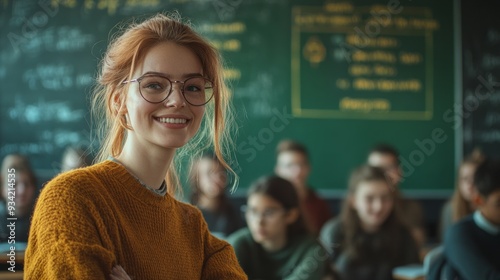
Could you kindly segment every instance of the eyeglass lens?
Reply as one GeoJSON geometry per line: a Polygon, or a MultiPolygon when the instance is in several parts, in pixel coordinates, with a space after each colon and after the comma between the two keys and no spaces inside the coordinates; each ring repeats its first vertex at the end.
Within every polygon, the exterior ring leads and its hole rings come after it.
{"type": "Polygon", "coordinates": [[[246,209],[245,215],[246,213],[247,218],[252,219],[256,219],[260,218],[268,220],[271,220],[277,217],[280,212],[281,214],[282,210],[283,209],[277,209],[273,208],[269,209],[265,209],[264,211],[260,212],[254,209],[253,209],[249,208],[251,209],[246,209]]]}
{"type": "MultiPolygon", "coordinates": [[[[179,83],[183,94],[187,102],[193,105],[204,105],[212,98],[213,92],[212,84],[208,79],[201,77],[193,77],[179,83]]],[[[172,90],[172,82],[167,78],[159,76],[145,76],[139,80],[140,88],[140,92],[144,99],[153,103],[159,103],[165,100],[172,90]]]]}

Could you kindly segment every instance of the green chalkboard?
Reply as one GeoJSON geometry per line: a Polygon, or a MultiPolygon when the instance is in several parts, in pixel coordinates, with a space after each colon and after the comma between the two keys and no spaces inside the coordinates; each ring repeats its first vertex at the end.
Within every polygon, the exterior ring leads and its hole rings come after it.
{"type": "Polygon", "coordinates": [[[190,0],[154,1],[126,0],[48,1],[0,1],[0,12],[0,157],[12,152],[26,153],[31,157],[39,174],[48,178],[56,173],[61,153],[67,144],[82,144],[97,147],[91,140],[91,120],[89,114],[89,95],[97,70],[97,64],[108,43],[111,30],[121,23],[157,12],[177,10],[220,49],[226,62],[226,77],[233,91],[239,131],[235,138],[236,169],[240,177],[240,190],[244,190],[256,177],[273,172],[276,144],[283,138],[296,139],[309,147],[312,161],[311,185],[315,188],[334,191],[343,190],[350,170],[363,162],[370,147],[379,142],[391,142],[400,150],[406,173],[403,188],[422,192],[452,189],[454,169],[454,142],[453,123],[443,118],[443,113],[453,106],[453,1],[382,1],[364,0],[348,1],[216,0],[212,1],[190,0]]]}

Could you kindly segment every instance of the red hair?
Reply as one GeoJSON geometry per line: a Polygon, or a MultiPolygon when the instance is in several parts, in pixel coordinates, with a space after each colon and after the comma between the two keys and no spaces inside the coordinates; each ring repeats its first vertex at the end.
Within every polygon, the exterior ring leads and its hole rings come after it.
{"type": "MultiPolygon", "coordinates": [[[[234,173],[224,158],[228,156],[231,142],[229,127],[233,120],[230,99],[231,95],[224,82],[222,61],[218,52],[212,45],[193,30],[189,25],[182,22],[178,14],[169,15],[158,14],[140,23],[133,23],[111,42],[105,55],[101,62],[101,68],[97,87],[94,91],[93,102],[93,110],[97,120],[106,119],[99,129],[103,143],[97,158],[100,162],[111,156],[116,157],[122,152],[124,140],[126,139],[127,131],[133,129],[126,124],[124,107],[128,85],[121,82],[132,79],[132,75],[136,67],[141,64],[147,52],[156,45],[162,42],[172,42],[190,49],[200,60],[205,76],[213,82],[214,99],[206,105],[205,116],[200,130],[192,140],[178,151],[177,155],[189,155],[213,146],[214,153],[223,166],[234,173]]],[[[167,173],[166,179],[170,194],[180,191],[177,173],[175,166],[181,166],[174,163],[178,160],[176,156],[167,173]]]]}

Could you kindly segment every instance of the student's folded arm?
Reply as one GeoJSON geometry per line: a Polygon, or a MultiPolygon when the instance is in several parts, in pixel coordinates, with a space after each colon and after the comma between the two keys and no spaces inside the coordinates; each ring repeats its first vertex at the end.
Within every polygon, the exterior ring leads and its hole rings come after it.
{"type": "Polygon", "coordinates": [[[233,280],[246,280],[248,278],[240,266],[236,257],[233,247],[228,243],[213,236],[209,231],[206,223],[202,220],[202,235],[204,239],[205,260],[202,273],[202,279],[233,280]]]}
{"type": "Polygon", "coordinates": [[[98,213],[103,209],[97,209],[91,198],[82,196],[77,189],[70,189],[74,186],[61,186],[49,184],[42,193],[38,201],[32,220],[32,224],[25,259],[25,279],[107,279],[112,266],[116,258],[110,248],[110,237],[106,235],[104,222],[98,213]]]}
{"type": "Polygon", "coordinates": [[[500,280],[500,268],[492,264],[490,260],[480,253],[477,247],[471,239],[468,234],[462,231],[456,231],[457,227],[453,227],[447,231],[444,244],[445,255],[448,261],[455,270],[465,279],[500,280]]]}

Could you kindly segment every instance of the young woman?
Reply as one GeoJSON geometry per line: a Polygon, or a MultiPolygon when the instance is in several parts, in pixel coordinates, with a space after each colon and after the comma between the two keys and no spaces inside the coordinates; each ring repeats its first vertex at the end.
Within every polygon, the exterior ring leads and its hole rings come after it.
{"type": "Polygon", "coordinates": [[[224,129],[227,123],[225,115],[230,95],[224,85],[218,53],[210,44],[178,19],[159,14],[140,23],[132,25],[111,43],[103,60],[95,104],[104,106],[108,131],[101,152],[102,163],[64,173],[47,184],[40,196],[32,220],[32,228],[25,257],[25,279],[108,279],[113,266],[120,265],[132,279],[246,279],[229,244],[211,236],[200,212],[194,207],[175,200],[173,195],[179,187],[175,170],[174,157],[178,149],[187,145],[195,148],[197,142],[213,144],[216,156],[227,169],[222,153],[227,134],[224,129]],[[198,133],[202,121],[206,122],[204,126],[209,131],[198,133]]]}
{"type": "Polygon", "coordinates": [[[331,256],[332,263],[340,275],[341,279],[376,280],[392,279],[392,271],[395,267],[419,262],[417,246],[408,229],[398,219],[395,209],[395,194],[382,169],[375,167],[364,165],[355,170],[351,176],[349,184],[348,193],[339,218],[331,220],[323,227],[320,237],[321,241],[331,256]]]}
{"type": "Polygon", "coordinates": [[[249,190],[247,203],[246,216],[248,228],[239,230],[229,237],[229,241],[233,246],[240,264],[250,279],[320,279],[324,275],[327,256],[321,247],[307,232],[300,213],[298,196],[292,184],[288,181],[279,177],[273,176],[271,177],[264,177],[255,182],[249,190]]]}
{"type": "Polygon", "coordinates": [[[211,233],[219,237],[224,238],[243,226],[239,211],[235,210],[230,201],[225,194],[225,190],[228,183],[227,171],[221,163],[215,158],[213,154],[205,154],[196,160],[192,166],[190,174],[191,192],[191,203],[200,209],[211,233]]]}
{"type": "Polygon", "coordinates": [[[471,155],[465,158],[459,166],[457,182],[455,190],[451,198],[443,207],[441,214],[441,223],[440,228],[441,236],[441,240],[444,240],[444,236],[447,230],[451,225],[474,212],[475,208],[473,201],[472,203],[473,189],[474,191],[473,180],[475,171],[479,165],[484,161],[484,155],[479,150],[475,150],[471,155]]]}

